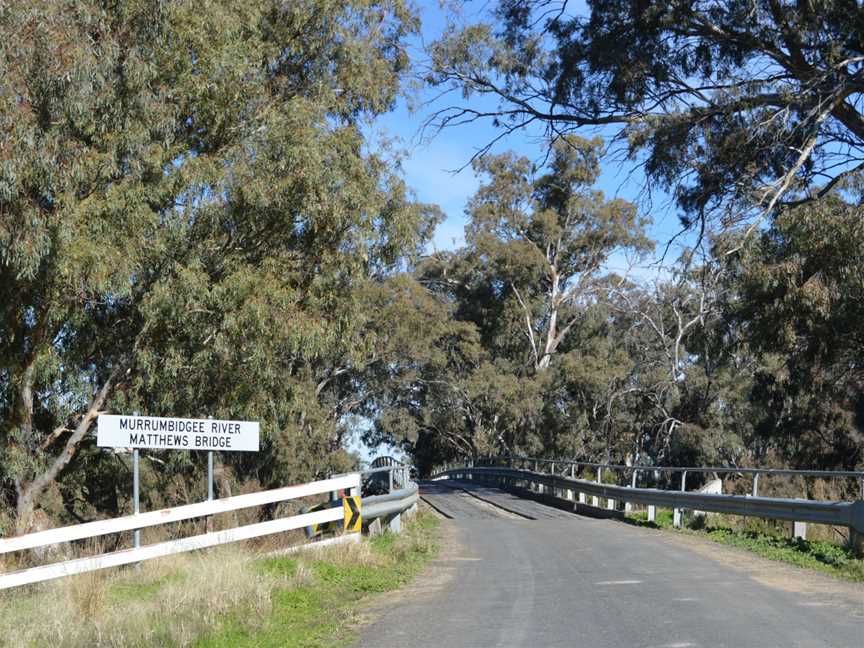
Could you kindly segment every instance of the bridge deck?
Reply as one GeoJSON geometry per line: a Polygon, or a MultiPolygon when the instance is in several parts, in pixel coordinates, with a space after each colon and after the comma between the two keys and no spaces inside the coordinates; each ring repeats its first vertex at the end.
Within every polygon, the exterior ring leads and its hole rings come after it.
{"type": "Polygon", "coordinates": [[[424,483],[421,490],[423,498],[446,515],[448,507],[452,506],[453,502],[463,500],[462,494],[474,500],[454,511],[452,517],[463,519],[475,517],[478,510],[477,501],[484,502],[527,519],[541,520],[550,519],[573,519],[573,513],[544,505],[532,500],[523,498],[496,488],[479,484],[469,480],[443,480],[424,483]]]}

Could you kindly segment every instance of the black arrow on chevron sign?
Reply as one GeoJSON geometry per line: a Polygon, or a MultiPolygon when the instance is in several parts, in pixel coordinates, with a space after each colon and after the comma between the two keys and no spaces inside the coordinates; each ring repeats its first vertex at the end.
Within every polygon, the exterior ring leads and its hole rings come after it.
{"type": "Polygon", "coordinates": [[[358,531],[361,521],[360,498],[356,496],[351,496],[343,498],[343,504],[345,516],[344,519],[344,531],[358,531]]]}

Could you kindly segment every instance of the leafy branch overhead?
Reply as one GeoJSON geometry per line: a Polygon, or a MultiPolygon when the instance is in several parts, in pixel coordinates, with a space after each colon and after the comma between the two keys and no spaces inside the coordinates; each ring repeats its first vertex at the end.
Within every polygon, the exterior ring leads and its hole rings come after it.
{"type": "Polygon", "coordinates": [[[624,156],[639,163],[650,182],[674,192],[685,224],[719,214],[726,223],[774,212],[778,208],[820,198],[833,189],[847,189],[857,201],[861,190],[852,182],[864,168],[864,116],[861,105],[864,88],[864,48],[860,34],[864,11],[855,0],[747,0],[669,0],[646,2],[594,1],[584,14],[568,0],[500,0],[482,22],[453,26],[432,46],[427,81],[438,88],[456,90],[461,98],[430,116],[429,125],[438,128],[489,118],[504,133],[539,124],[553,138],[592,126],[615,140],[624,156]]]}

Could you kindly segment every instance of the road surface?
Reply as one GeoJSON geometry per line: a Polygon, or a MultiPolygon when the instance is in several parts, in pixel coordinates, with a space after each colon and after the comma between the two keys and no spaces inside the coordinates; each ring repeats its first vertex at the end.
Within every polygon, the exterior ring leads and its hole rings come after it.
{"type": "Polygon", "coordinates": [[[447,519],[442,520],[443,547],[440,555],[415,585],[378,602],[366,614],[371,620],[358,643],[359,648],[541,647],[600,648],[864,648],[864,587],[836,581],[699,539],[580,516],[469,482],[429,482],[421,484],[423,499],[447,519]]]}

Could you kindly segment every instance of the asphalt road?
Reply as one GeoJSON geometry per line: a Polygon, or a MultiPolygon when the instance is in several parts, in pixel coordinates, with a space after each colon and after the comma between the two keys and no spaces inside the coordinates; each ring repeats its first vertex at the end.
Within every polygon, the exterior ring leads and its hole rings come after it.
{"type": "Polygon", "coordinates": [[[415,585],[381,601],[365,612],[370,621],[357,645],[361,648],[537,647],[602,648],[864,648],[864,588],[753,557],[749,554],[701,540],[630,526],[620,522],[583,517],[491,489],[460,482],[461,489],[435,482],[420,485],[424,500],[448,519],[442,520],[442,552],[415,585]]]}

